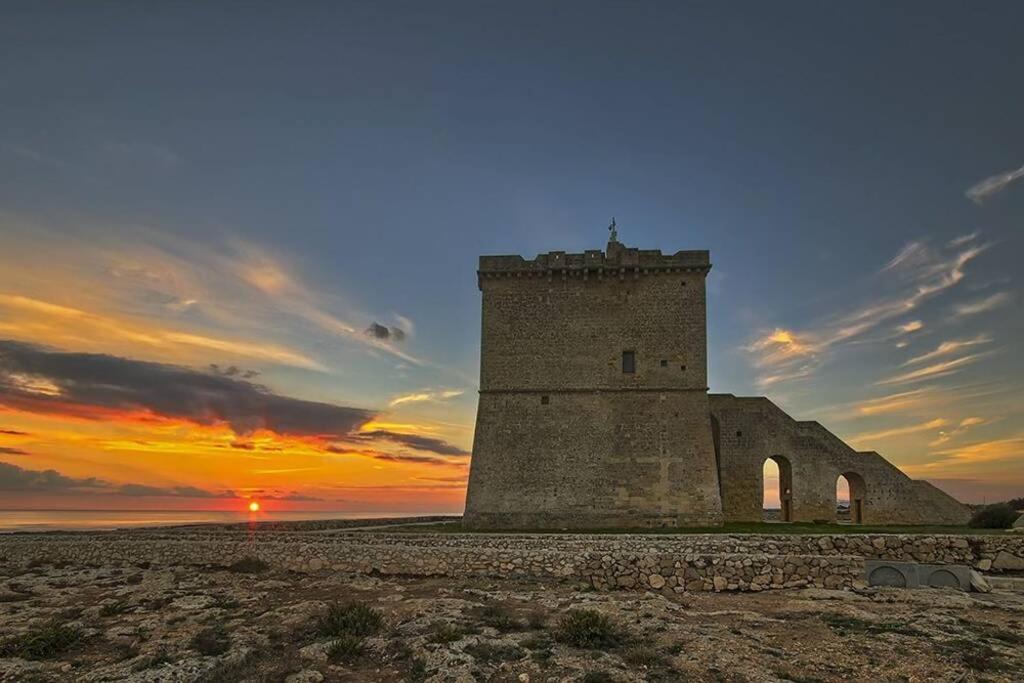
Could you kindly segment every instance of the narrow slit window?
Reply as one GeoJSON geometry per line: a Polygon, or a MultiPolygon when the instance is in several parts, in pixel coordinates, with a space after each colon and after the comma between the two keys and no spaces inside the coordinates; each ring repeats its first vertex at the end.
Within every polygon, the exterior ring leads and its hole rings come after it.
{"type": "Polygon", "coordinates": [[[623,351],[622,356],[622,373],[631,374],[635,373],[635,351],[623,351]]]}
{"type": "Polygon", "coordinates": [[[544,405],[548,405],[549,403],[549,396],[547,395],[542,395],[541,398],[541,404],[544,405]]]}
{"type": "Polygon", "coordinates": [[[663,358],[660,362],[660,366],[663,367],[667,367],[668,363],[668,361],[664,359],[663,358]]]}

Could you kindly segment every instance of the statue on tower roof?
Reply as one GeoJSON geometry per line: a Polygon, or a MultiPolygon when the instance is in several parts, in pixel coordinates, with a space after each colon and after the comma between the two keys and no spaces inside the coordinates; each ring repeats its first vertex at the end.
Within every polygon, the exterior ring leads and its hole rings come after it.
{"type": "Polygon", "coordinates": [[[609,226],[607,227],[610,232],[610,242],[617,242],[617,228],[615,218],[613,217],[609,226]]]}

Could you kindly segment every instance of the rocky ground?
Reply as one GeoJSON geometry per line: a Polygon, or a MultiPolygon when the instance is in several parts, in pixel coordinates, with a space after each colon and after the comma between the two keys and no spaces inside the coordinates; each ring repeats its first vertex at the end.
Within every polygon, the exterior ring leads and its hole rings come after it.
{"type": "Polygon", "coordinates": [[[880,589],[845,592],[816,589],[672,595],[634,591],[597,592],[568,585],[465,579],[380,577],[339,574],[304,575],[268,569],[255,562],[226,567],[158,566],[79,566],[0,559],[0,681],[556,681],[923,681],[1015,681],[1024,679],[1024,595],[1010,593],[970,594],[935,589],[915,591],[880,589]]]}

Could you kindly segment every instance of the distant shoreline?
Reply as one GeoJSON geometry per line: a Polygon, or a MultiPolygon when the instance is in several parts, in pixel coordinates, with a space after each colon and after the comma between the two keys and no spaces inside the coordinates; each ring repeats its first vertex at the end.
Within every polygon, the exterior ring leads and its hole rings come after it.
{"type": "Polygon", "coordinates": [[[314,531],[415,522],[438,522],[461,519],[458,514],[351,513],[333,513],[320,511],[259,514],[255,516],[244,513],[216,511],[141,511],[47,510],[43,511],[0,511],[0,535],[19,534],[66,534],[180,530],[185,529],[201,529],[205,531],[236,531],[257,528],[262,531],[314,531]]]}

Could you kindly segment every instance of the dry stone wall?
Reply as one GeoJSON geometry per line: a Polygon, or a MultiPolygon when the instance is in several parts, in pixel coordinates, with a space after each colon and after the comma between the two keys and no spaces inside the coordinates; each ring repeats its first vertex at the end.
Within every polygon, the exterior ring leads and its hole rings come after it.
{"type": "Polygon", "coordinates": [[[600,589],[630,589],[682,591],[754,591],[802,586],[850,588],[864,585],[864,557],[937,563],[966,564],[992,571],[1024,568],[1024,539],[1019,536],[853,536],[759,537],[728,536],[650,537],[449,535],[365,533],[331,534],[277,533],[252,537],[236,533],[134,533],[126,534],[20,534],[0,537],[0,554],[9,561],[26,563],[39,559],[95,565],[152,563],[174,565],[225,565],[247,556],[256,556],[277,567],[302,572],[333,571],[415,576],[439,576],[570,581],[600,589]]]}

